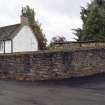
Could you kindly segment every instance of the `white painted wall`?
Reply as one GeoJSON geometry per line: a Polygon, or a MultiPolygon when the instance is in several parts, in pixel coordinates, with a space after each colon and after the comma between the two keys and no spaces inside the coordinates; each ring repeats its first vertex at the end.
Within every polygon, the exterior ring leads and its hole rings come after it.
{"type": "Polygon", "coordinates": [[[38,42],[30,27],[28,26],[23,26],[22,28],[14,38],[13,41],[13,52],[19,52],[32,51],[37,51],[38,49],[38,42]]]}

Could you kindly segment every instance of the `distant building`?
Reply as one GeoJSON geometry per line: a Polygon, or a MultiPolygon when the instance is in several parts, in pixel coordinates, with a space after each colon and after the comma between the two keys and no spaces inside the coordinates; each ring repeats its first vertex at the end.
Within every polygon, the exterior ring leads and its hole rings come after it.
{"type": "Polygon", "coordinates": [[[9,25],[11,26],[0,27],[0,53],[5,53],[20,52],[35,51],[39,50],[38,49],[38,41],[39,41],[37,37],[33,31],[32,30],[28,23],[29,23],[27,17],[21,16],[21,23],[19,24],[9,25]]]}
{"type": "Polygon", "coordinates": [[[85,48],[96,48],[105,47],[105,41],[102,41],[98,42],[94,41],[80,42],[75,42],[65,41],[67,42],[63,42],[53,43],[53,45],[49,48],[54,50],[55,49],[59,50],[60,49],[64,50],[65,49],[72,49],[70,50],[74,49],[85,48]]]}

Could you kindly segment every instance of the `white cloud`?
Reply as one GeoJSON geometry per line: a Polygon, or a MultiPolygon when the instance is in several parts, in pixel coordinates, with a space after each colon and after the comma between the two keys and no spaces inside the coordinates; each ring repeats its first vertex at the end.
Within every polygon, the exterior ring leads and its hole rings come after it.
{"type": "Polygon", "coordinates": [[[52,37],[58,35],[65,36],[69,41],[71,39],[72,41],[75,36],[72,34],[72,29],[74,29],[80,27],[81,27],[81,20],[77,18],[74,18],[66,16],[59,15],[53,16],[54,15],[49,15],[49,17],[47,21],[48,21],[47,24],[43,25],[42,24],[44,31],[45,32],[46,32],[47,37],[50,41],[52,37]]]}

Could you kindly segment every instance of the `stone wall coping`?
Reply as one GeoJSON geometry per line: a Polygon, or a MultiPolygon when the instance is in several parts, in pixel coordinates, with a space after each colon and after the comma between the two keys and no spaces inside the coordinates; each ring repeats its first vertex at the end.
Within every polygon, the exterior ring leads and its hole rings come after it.
{"type": "Polygon", "coordinates": [[[47,50],[38,51],[24,52],[8,53],[4,54],[0,54],[0,56],[11,56],[24,55],[37,54],[45,54],[56,53],[60,53],[71,52],[80,51],[84,51],[97,50],[102,50],[103,49],[104,51],[105,48],[103,47],[99,47],[101,48],[84,48],[70,49],[57,49],[59,50],[55,49],[47,50]]]}

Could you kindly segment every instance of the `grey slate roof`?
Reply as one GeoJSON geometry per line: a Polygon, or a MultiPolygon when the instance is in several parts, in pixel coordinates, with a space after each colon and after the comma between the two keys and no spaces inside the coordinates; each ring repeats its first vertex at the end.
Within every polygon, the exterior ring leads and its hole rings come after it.
{"type": "Polygon", "coordinates": [[[10,25],[10,26],[0,27],[0,40],[9,40],[12,39],[14,36],[16,36],[16,33],[15,33],[19,28],[21,26],[21,24],[10,25]],[[15,33],[15,34],[14,34],[15,33]]]}

